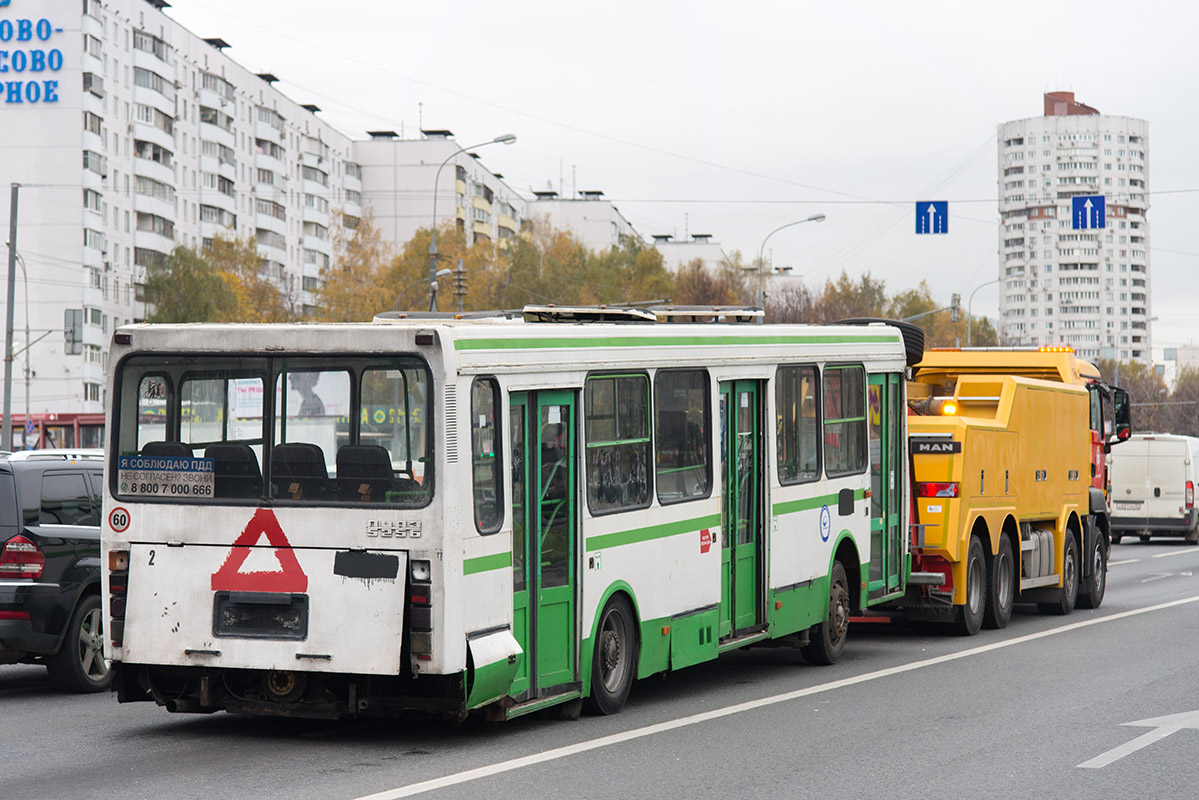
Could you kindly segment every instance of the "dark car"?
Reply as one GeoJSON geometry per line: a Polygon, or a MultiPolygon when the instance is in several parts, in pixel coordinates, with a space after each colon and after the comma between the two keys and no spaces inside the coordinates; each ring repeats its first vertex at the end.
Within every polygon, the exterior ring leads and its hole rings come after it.
{"type": "Polygon", "coordinates": [[[103,458],[100,450],[34,450],[0,456],[0,663],[45,663],[53,684],[68,691],[93,692],[107,689],[111,680],[109,664],[104,660],[100,579],[100,522],[103,458]]]}

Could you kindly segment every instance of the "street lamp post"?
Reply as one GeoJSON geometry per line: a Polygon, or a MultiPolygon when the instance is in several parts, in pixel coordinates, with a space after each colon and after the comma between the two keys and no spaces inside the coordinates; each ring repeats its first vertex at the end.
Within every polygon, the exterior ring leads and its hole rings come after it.
{"type": "MultiPolygon", "coordinates": [[[[394,310],[399,311],[400,301],[406,292],[421,283],[425,283],[427,279],[422,278],[405,286],[398,292],[394,306],[394,310]]],[[[448,268],[443,268],[435,272],[431,288],[435,295],[437,288],[437,279],[449,275],[453,271],[448,268]]]]}
{"type": "Polygon", "coordinates": [[[429,250],[429,263],[430,311],[436,311],[437,271],[437,204],[440,174],[445,165],[460,153],[496,143],[511,144],[516,141],[516,136],[510,133],[501,135],[482,143],[458,148],[443,160],[439,166],[435,176],[433,204],[433,220],[429,250]]]}
{"type": "Polygon", "coordinates": [[[972,292],[968,300],[967,313],[967,347],[971,347],[973,320],[971,310],[974,296],[980,289],[993,284],[1001,282],[1009,278],[1022,278],[1026,274],[1021,270],[1007,276],[1003,276],[983,283],[976,287],[972,292]]]}
{"type": "Polygon", "coordinates": [[[30,382],[31,378],[30,347],[32,346],[29,315],[28,281],[27,270],[23,257],[17,252],[16,259],[21,269],[24,289],[25,333],[24,361],[25,407],[22,443],[24,448],[28,450],[28,438],[30,415],[30,382]]]}
{"type": "Polygon", "coordinates": [[[808,222],[821,222],[826,219],[826,215],[822,213],[818,213],[803,219],[790,222],[776,228],[766,235],[761,244],[758,263],[759,291],[759,305],[764,311],[765,305],[764,270],[764,251],[767,241],[776,233],[790,227],[808,222]]]}

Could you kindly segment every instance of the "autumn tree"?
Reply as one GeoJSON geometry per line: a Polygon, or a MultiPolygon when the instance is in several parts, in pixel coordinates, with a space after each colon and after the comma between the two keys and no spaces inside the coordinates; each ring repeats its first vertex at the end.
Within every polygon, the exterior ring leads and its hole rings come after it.
{"type": "Polygon", "coordinates": [[[321,285],[315,292],[318,309],[316,318],[322,321],[369,321],[378,312],[392,309],[397,298],[390,284],[393,261],[390,250],[369,215],[362,217],[356,224],[348,225],[349,218],[342,213],[335,215],[331,230],[334,253],[321,285]]]}
{"type": "Polygon", "coordinates": [[[162,263],[148,265],[145,285],[146,299],[155,309],[147,317],[149,322],[168,323],[226,321],[236,312],[238,301],[236,294],[222,274],[204,255],[193,248],[178,245],[162,263]]]}
{"type": "Polygon", "coordinates": [[[1095,363],[1104,379],[1128,392],[1134,432],[1173,432],[1169,392],[1162,377],[1158,375],[1152,366],[1137,362],[1119,362],[1103,359],[1095,363]]]}
{"type": "Polygon", "coordinates": [[[286,322],[294,319],[294,294],[284,291],[276,281],[284,276],[271,276],[263,273],[261,260],[254,237],[242,239],[218,233],[203,251],[203,257],[218,273],[232,292],[235,304],[220,321],[233,322],[286,322]]]}
{"type": "Polygon", "coordinates": [[[814,322],[833,323],[848,318],[885,316],[887,305],[884,281],[873,278],[868,271],[855,281],[844,270],[836,281],[828,279],[816,301],[814,310],[816,315],[814,322]]]}

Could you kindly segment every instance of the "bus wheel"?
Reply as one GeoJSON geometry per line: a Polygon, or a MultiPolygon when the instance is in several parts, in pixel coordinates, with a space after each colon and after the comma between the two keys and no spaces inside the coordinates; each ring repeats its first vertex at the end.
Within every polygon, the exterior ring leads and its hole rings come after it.
{"type": "Polygon", "coordinates": [[[600,619],[592,660],[591,691],[586,703],[588,712],[607,715],[620,712],[625,704],[636,673],[637,655],[637,641],[634,633],[633,614],[628,602],[623,595],[614,595],[605,606],[600,619]]]}
{"type": "Polygon", "coordinates": [[[1011,619],[1015,590],[1015,574],[1013,552],[1010,538],[1004,534],[1000,539],[999,549],[993,560],[983,621],[984,625],[989,628],[1003,629],[1011,619]]]}
{"type": "Polygon", "coordinates": [[[1063,554],[1063,585],[1058,602],[1050,603],[1039,603],[1038,607],[1041,612],[1059,615],[1067,615],[1074,609],[1078,596],[1079,583],[1078,578],[1078,559],[1077,546],[1073,534],[1067,531],[1063,554]]]}
{"type": "Polygon", "coordinates": [[[954,629],[959,635],[973,636],[981,629],[986,601],[986,571],[982,545],[978,536],[972,536],[968,548],[965,573],[966,581],[966,597],[965,604],[955,609],[954,629]]]}
{"type": "Polygon", "coordinates": [[[1103,600],[1106,588],[1106,574],[1108,562],[1108,556],[1101,536],[1096,535],[1094,547],[1091,556],[1093,574],[1088,578],[1080,589],[1077,601],[1078,606],[1090,609],[1098,608],[1103,600]]]}
{"type": "Polygon", "coordinates": [[[819,665],[830,665],[837,662],[842,654],[847,636],[851,612],[848,582],[844,568],[840,561],[835,561],[830,577],[828,614],[825,620],[813,627],[809,644],[801,646],[800,653],[808,663],[819,665]]]}
{"type": "Polygon", "coordinates": [[[103,617],[100,599],[97,595],[87,595],[81,599],[65,630],[63,641],[59,652],[46,660],[52,684],[61,689],[78,693],[97,692],[107,689],[111,682],[111,670],[103,655],[103,617]]]}
{"type": "Polygon", "coordinates": [[[1121,543],[1122,538],[1122,534],[1118,533],[1111,533],[1111,542],[1113,545],[1117,545],[1121,543]]]}

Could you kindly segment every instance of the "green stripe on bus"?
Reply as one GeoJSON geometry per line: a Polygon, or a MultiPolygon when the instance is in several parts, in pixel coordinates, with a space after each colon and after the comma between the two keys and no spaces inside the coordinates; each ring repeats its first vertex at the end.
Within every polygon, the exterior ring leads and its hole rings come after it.
{"type": "Polygon", "coordinates": [[[463,564],[463,574],[468,575],[510,567],[512,563],[510,551],[486,556],[464,559],[463,564]]]}
{"type": "Polygon", "coordinates": [[[459,339],[454,341],[454,349],[459,351],[474,350],[508,350],[586,348],[686,346],[806,344],[869,343],[898,343],[898,335],[856,335],[834,336],[829,335],[731,336],[680,337],[660,336],[575,338],[523,339],[488,338],[484,339],[459,339]]]}
{"type": "MultiPolygon", "coordinates": [[[[836,505],[839,501],[838,493],[834,493],[812,498],[781,502],[773,505],[772,509],[775,516],[819,508],[825,505],[836,505]]],[[[865,498],[865,489],[855,489],[853,494],[855,502],[865,498]]]]}
{"type": "Polygon", "coordinates": [[[720,513],[693,519],[661,524],[638,529],[594,536],[586,539],[586,551],[592,551],[607,547],[612,547],[641,542],[697,531],[706,528],[720,526],[720,513]]]}

